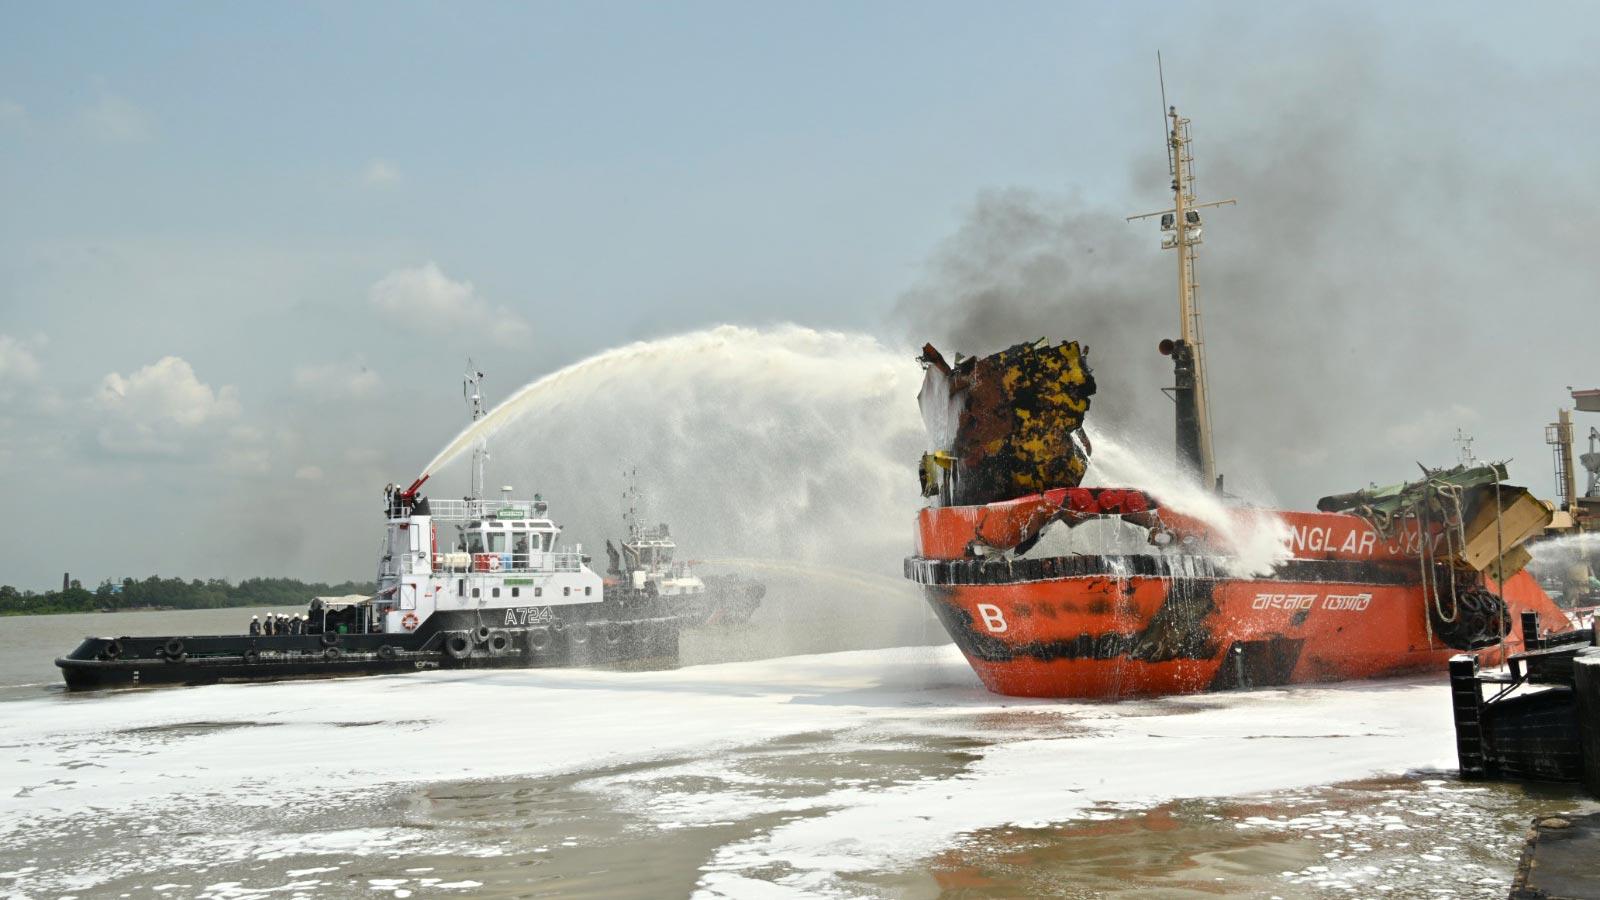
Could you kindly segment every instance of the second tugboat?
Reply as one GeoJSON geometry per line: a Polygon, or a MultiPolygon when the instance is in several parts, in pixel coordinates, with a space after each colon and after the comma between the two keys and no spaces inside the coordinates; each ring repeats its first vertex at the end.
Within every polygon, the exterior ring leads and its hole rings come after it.
{"type": "MultiPolygon", "coordinates": [[[[578,545],[569,551],[559,545],[561,529],[548,515],[548,504],[536,493],[532,500],[513,500],[508,486],[502,499],[481,498],[485,449],[481,441],[474,452],[469,496],[459,500],[430,499],[419,492],[428,475],[402,489],[390,484],[384,494],[385,536],[375,595],[345,606],[313,601],[301,626],[279,634],[89,638],[57,663],[70,690],[382,674],[432,669],[612,665],[668,667],[678,663],[678,617],[663,599],[643,591],[609,591],[578,545]],[[454,531],[441,539],[440,526],[454,531]]],[[[474,422],[484,413],[480,372],[471,371],[464,383],[474,422]]]]}
{"type": "Polygon", "coordinates": [[[684,627],[735,626],[747,623],[765,595],[765,585],[735,574],[700,576],[692,571],[690,562],[674,559],[677,546],[665,522],[652,527],[641,525],[639,517],[640,495],[635,481],[636,473],[630,473],[630,485],[624,497],[628,505],[624,518],[629,534],[619,547],[608,540],[606,546],[609,564],[606,581],[607,591],[634,592],[646,599],[663,601],[684,627]]]}

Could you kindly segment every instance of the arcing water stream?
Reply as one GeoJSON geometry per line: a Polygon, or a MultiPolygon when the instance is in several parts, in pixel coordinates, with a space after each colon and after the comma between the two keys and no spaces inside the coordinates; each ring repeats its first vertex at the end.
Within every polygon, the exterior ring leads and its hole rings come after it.
{"type": "MultiPolygon", "coordinates": [[[[915,400],[921,376],[913,350],[889,347],[872,337],[789,326],[766,329],[724,326],[608,350],[525,385],[450,442],[424,470],[430,473],[451,469],[479,440],[490,439],[489,481],[542,491],[568,531],[592,541],[619,532],[622,505],[594,499],[617,497],[624,488],[623,471],[637,467],[651,516],[668,521],[689,556],[753,557],[897,576],[910,539],[912,517],[919,504],[914,465],[926,443],[915,400]]],[[[1167,450],[1132,446],[1094,428],[1090,477],[1101,484],[1137,486],[1224,533],[1237,565],[1249,572],[1261,572],[1284,555],[1284,530],[1271,514],[1242,515],[1177,471],[1167,450]]]]}

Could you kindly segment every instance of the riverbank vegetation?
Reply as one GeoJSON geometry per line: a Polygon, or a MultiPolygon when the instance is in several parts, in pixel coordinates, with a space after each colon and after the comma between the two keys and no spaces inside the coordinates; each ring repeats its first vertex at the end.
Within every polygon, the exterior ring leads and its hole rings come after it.
{"type": "Polygon", "coordinates": [[[258,606],[289,608],[303,607],[315,596],[358,594],[370,595],[376,590],[373,583],[346,582],[338,584],[311,583],[285,578],[249,578],[234,584],[222,579],[189,580],[151,576],[143,580],[127,578],[117,582],[106,580],[91,591],[73,579],[65,590],[38,592],[0,584],[0,616],[151,609],[195,609],[258,606]]]}

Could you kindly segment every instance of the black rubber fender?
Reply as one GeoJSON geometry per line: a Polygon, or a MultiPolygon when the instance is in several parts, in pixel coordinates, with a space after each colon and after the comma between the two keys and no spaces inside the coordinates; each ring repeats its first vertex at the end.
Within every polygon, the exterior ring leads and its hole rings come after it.
{"type": "Polygon", "coordinates": [[[324,632],[321,636],[320,641],[321,645],[326,648],[330,648],[336,646],[339,642],[339,634],[336,632],[324,632]]]}
{"type": "Polygon", "coordinates": [[[175,654],[166,654],[166,660],[170,663],[184,663],[187,659],[187,654],[183,652],[175,654]]]}
{"type": "Polygon", "coordinates": [[[606,624],[603,632],[606,643],[613,646],[620,643],[624,635],[624,626],[618,622],[612,621],[606,624]]]}
{"type": "Polygon", "coordinates": [[[589,636],[587,623],[578,622],[570,625],[567,629],[567,635],[569,643],[573,646],[582,646],[588,644],[589,636]]]}
{"type": "Polygon", "coordinates": [[[254,664],[259,662],[260,658],[260,651],[254,648],[248,648],[241,654],[243,662],[247,664],[254,664]]]}
{"type": "Polygon", "coordinates": [[[479,625],[473,633],[473,638],[476,643],[487,643],[490,639],[493,632],[487,625],[479,625]]]}
{"type": "Polygon", "coordinates": [[[553,640],[550,628],[540,626],[528,630],[528,645],[535,652],[543,652],[549,648],[553,640]]]}
{"type": "Polygon", "coordinates": [[[342,653],[340,649],[336,646],[329,646],[324,648],[323,653],[323,658],[328,661],[336,661],[341,657],[342,653]]]}
{"type": "Polygon", "coordinates": [[[398,654],[397,648],[392,645],[384,644],[379,647],[378,652],[379,657],[386,660],[392,660],[396,658],[398,654]]]}
{"type": "Polygon", "coordinates": [[[487,647],[491,653],[502,653],[508,650],[511,645],[511,640],[508,634],[503,631],[495,631],[489,637],[487,641],[487,647]]]}
{"type": "Polygon", "coordinates": [[[451,658],[459,660],[466,659],[472,655],[472,642],[465,633],[453,633],[444,641],[444,650],[451,658]]]}
{"type": "Polygon", "coordinates": [[[101,655],[107,659],[115,659],[121,656],[123,649],[120,641],[114,639],[109,641],[103,649],[101,655]]]}
{"type": "Polygon", "coordinates": [[[183,641],[177,638],[171,638],[165,642],[161,650],[162,654],[168,657],[186,656],[183,641]]]}

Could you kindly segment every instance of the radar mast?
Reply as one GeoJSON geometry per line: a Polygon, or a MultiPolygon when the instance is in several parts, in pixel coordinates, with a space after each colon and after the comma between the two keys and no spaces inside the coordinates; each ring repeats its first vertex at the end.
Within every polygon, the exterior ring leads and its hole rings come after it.
{"type": "MultiPolygon", "coordinates": [[[[485,414],[485,403],[481,387],[484,374],[477,369],[469,356],[463,382],[463,393],[470,410],[472,422],[477,423],[485,414]]],[[[488,456],[485,439],[480,435],[474,447],[470,474],[469,499],[476,500],[481,498],[485,483],[484,476],[484,464],[488,456]]]]}
{"type": "Polygon", "coordinates": [[[1173,357],[1176,379],[1173,395],[1177,405],[1177,450],[1180,463],[1192,468],[1208,488],[1218,483],[1212,442],[1203,336],[1194,272],[1195,249],[1203,240],[1199,209],[1235,204],[1233,199],[1199,202],[1194,191],[1194,161],[1189,130],[1190,120],[1177,114],[1176,107],[1166,105],[1163,75],[1162,92],[1173,205],[1169,209],[1127,217],[1131,221],[1159,216],[1163,238],[1161,248],[1177,250],[1178,274],[1179,341],[1163,340],[1161,346],[1162,353],[1173,357]]]}

